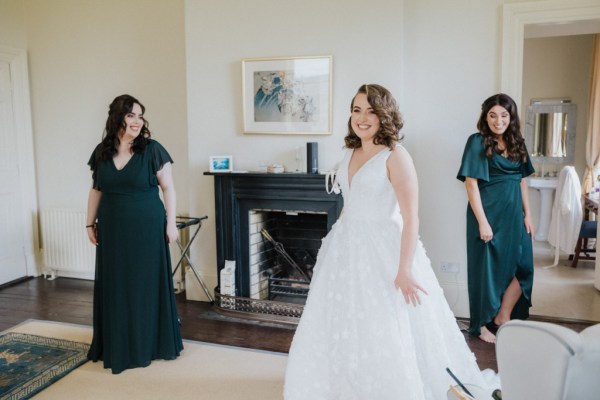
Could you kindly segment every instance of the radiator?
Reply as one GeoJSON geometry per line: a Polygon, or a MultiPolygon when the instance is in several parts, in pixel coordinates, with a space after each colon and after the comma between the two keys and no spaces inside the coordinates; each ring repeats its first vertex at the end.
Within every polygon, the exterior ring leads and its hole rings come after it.
{"type": "Polygon", "coordinates": [[[86,230],[86,213],[82,210],[54,208],[43,210],[40,215],[41,241],[44,275],[50,275],[49,279],[53,279],[59,276],[87,279],[93,279],[95,266],[95,247],[89,242],[86,230]]]}

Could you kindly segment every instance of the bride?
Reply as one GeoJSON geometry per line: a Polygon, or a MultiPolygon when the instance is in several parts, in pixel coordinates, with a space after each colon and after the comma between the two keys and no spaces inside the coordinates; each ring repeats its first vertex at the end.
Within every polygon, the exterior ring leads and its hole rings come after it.
{"type": "Polygon", "coordinates": [[[322,243],[313,275],[308,298],[290,349],[285,381],[284,398],[290,400],[445,399],[449,386],[454,383],[445,371],[447,367],[463,382],[486,387],[483,377],[446,301],[418,236],[418,181],[411,157],[399,143],[403,124],[396,102],[389,91],[380,85],[361,85],[353,100],[345,144],[346,152],[338,170],[337,178],[344,197],[344,210],[322,243]]]}

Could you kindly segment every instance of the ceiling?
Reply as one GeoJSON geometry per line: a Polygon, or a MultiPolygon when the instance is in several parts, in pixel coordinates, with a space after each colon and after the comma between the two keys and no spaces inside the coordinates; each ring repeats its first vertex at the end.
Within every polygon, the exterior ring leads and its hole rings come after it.
{"type": "Polygon", "coordinates": [[[587,20],[562,23],[527,24],[524,29],[524,35],[525,39],[534,38],[576,35],[600,33],[600,19],[595,20],[587,20]]]}

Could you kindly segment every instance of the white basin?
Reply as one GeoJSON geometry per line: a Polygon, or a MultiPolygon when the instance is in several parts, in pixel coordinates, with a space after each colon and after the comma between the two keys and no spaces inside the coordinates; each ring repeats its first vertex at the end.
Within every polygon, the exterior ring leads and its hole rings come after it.
{"type": "Polygon", "coordinates": [[[558,185],[558,177],[549,177],[545,178],[539,177],[528,178],[528,186],[535,189],[539,190],[540,194],[540,213],[539,224],[534,238],[538,241],[547,241],[548,237],[550,221],[551,219],[552,207],[554,196],[554,191],[558,185]]]}
{"type": "Polygon", "coordinates": [[[548,177],[544,178],[540,177],[532,177],[528,179],[528,186],[537,189],[555,189],[558,185],[558,177],[548,177]]]}

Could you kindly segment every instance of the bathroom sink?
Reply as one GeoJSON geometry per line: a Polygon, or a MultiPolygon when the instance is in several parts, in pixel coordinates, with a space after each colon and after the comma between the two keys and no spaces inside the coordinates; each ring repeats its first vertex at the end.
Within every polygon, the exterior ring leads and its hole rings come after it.
{"type": "Polygon", "coordinates": [[[556,189],[558,185],[558,177],[532,177],[528,179],[528,186],[537,189],[556,189]]]}
{"type": "Polygon", "coordinates": [[[539,191],[540,193],[540,213],[539,224],[536,231],[535,238],[538,241],[547,241],[549,231],[549,227],[551,218],[552,206],[554,196],[554,192],[558,185],[558,177],[532,177],[528,179],[528,186],[539,191]]]}

